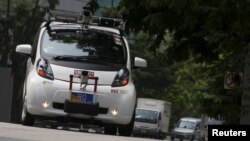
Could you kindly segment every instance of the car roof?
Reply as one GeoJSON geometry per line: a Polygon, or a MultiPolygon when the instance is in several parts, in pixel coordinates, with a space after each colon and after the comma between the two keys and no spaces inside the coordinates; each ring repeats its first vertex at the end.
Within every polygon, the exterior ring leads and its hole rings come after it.
{"type": "MultiPolygon", "coordinates": [[[[54,21],[50,23],[50,27],[57,29],[73,29],[80,28],[84,25],[83,24],[77,23],[70,23],[60,22],[54,21]]],[[[109,32],[115,34],[121,34],[121,31],[115,28],[106,27],[94,25],[88,25],[87,24],[88,28],[92,29],[96,29],[97,30],[109,32]]],[[[47,23],[45,22],[43,23],[42,23],[41,27],[42,27],[47,23]]]]}
{"type": "Polygon", "coordinates": [[[208,120],[207,123],[209,125],[222,125],[226,122],[223,120],[218,120],[214,118],[212,118],[208,120]]]}
{"type": "Polygon", "coordinates": [[[200,122],[202,120],[200,118],[188,117],[184,117],[179,120],[184,121],[196,122],[200,122]]]}
{"type": "Polygon", "coordinates": [[[136,110],[139,109],[140,110],[144,110],[153,111],[160,112],[160,110],[152,109],[140,108],[136,108],[136,110]]]}

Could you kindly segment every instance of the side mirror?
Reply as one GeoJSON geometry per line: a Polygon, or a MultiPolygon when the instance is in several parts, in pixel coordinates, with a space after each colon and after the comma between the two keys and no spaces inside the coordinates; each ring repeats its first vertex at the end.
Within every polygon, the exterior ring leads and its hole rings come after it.
{"type": "Polygon", "coordinates": [[[27,44],[20,44],[22,45],[18,45],[16,48],[16,52],[22,54],[27,55],[31,55],[32,47],[31,45],[27,44]]]}
{"type": "Polygon", "coordinates": [[[144,59],[137,57],[135,57],[134,62],[134,66],[137,67],[146,68],[147,66],[147,61],[144,59]]]}

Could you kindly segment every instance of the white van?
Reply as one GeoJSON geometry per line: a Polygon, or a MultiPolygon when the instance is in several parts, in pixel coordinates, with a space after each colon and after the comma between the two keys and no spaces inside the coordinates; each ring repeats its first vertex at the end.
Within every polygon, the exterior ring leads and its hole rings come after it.
{"type": "Polygon", "coordinates": [[[206,129],[201,127],[201,119],[199,118],[188,117],[184,117],[180,119],[173,130],[172,129],[171,136],[171,140],[178,139],[181,141],[185,140],[189,140],[191,141],[196,140],[201,141],[205,141],[206,136],[205,132],[207,132],[204,130],[206,129]]]}

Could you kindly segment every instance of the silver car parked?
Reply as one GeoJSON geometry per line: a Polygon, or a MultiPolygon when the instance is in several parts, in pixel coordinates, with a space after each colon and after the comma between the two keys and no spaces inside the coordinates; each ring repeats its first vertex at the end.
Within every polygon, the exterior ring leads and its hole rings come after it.
{"type": "Polygon", "coordinates": [[[178,139],[181,141],[186,140],[187,140],[194,141],[192,140],[204,141],[206,137],[205,131],[202,130],[206,128],[202,128],[201,125],[201,119],[199,118],[188,117],[184,117],[180,119],[173,130],[172,129],[171,136],[171,140],[178,139]]]}

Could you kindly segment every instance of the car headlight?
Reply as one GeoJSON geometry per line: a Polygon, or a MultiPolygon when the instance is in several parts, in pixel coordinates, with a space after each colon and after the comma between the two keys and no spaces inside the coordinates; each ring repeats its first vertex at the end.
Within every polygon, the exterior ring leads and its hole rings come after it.
{"type": "Polygon", "coordinates": [[[53,80],[54,80],[54,78],[52,70],[50,65],[48,61],[49,60],[43,59],[45,58],[40,58],[37,63],[37,73],[41,76],[48,79],[53,80]]]}
{"type": "Polygon", "coordinates": [[[127,68],[123,68],[119,70],[115,77],[111,86],[114,87],[118,87],[127,85],[129,81],[129,70],[127,68]]]}

